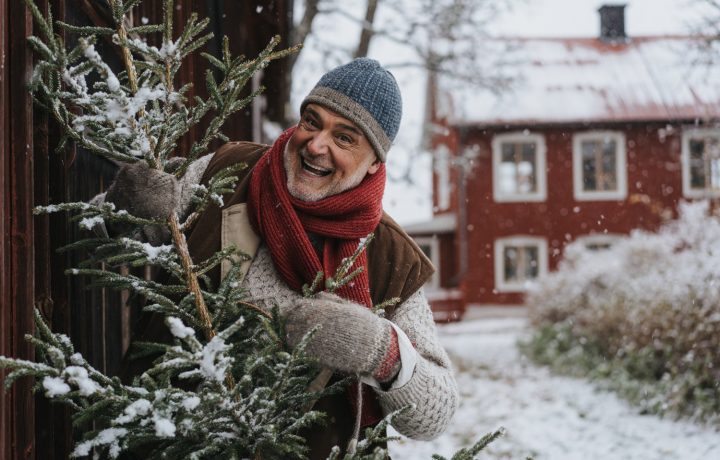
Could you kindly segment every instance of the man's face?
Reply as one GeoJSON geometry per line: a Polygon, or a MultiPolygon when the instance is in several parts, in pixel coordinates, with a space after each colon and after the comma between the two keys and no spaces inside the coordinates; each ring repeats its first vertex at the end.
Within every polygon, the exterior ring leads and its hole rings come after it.
{"type": "Polygon", "coordinates": [[[306,201],[317,201],[329,196],[337,194],[357,186],[367,174],[375,174],[381,166],[371,145],[363,133],[354,123],[331,110],[312,103],[307,105],[301,116],[297,129],[289,140],[284,155],[284,164],[287,177],[287,185],[289,192],[293,197],[306,201]]]}

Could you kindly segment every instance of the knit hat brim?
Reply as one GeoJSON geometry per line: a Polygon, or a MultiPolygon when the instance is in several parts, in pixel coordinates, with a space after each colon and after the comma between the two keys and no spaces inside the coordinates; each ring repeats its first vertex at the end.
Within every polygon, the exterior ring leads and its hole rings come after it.
{"type": "Polygon", "coordinates": [[[315,87],[304,100],[301,105],[301,113],[309,103],[315,103],[330,109],[351,121],[363,131],[381,162],[385,163],[388,150],[390,149],[392,143],[385,132],[372,115],[361,105],[342,93],[333,89],[326,87],[315,87]]]}

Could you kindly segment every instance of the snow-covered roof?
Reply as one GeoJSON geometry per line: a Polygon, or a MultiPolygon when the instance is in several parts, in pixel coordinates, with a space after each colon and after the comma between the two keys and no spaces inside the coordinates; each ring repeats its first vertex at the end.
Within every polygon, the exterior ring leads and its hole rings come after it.
{"type": "Polygon", "coordinates": [[[456,228],[456,217],[454,213],[447,213],[434,216],[431,220],[427,221],[403,226],[403,228],[408,234],[413,235],[437,233],[447,233],[454,232],[456,228]]]}
{"type": "Polygon", "coordinates": [[[612,44],[593,38],[520,38],[497,40],[510,49],[491,59],[503,63],[495,69],[511,77],[512,81],[507,88],[497,92],[461,84],[441,76],[438,80],[440,94],[449,96],[448,104],[440,104],[439,116],[446,116],[451,124],[510,125],[612,121],[688,120],[720,117],[720,67],[705,64],[699,46],[701,38],[680,36],[630,38],[626,43],[612,44]]]}

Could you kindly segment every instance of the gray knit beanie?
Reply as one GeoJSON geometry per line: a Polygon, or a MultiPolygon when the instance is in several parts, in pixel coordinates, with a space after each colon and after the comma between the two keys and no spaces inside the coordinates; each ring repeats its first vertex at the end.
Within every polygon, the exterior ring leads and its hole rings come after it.
{"type": "Polygon", "coordinates": [[[301,113],[309,103],[316,103],[332,110],[356,124],[365,134],[380,160],[385,163],[387,153],[398,131],[402,113],[402,103],[400,90],[394,77],[375,60],[366,58],[357,58],[349,63],[338,67],[325,74],[301,104],[301,113]]]}

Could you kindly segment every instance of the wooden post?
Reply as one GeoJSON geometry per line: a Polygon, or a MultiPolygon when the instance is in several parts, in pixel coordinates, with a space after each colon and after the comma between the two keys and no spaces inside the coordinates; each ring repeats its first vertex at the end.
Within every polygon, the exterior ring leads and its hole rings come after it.
{"type": "MultiPolygon", "coordinates": [[[[0,0],[0,235],[0,268],[0,304],[7,308],[0,308],[0,355],[9,355],[12,350],[11,324],[12,316],[10,310],[9,273],[5,268],[9,265],[9,222],[7,217],[8,207],[9,185],[6,181],[10,152],[9,145],[10,140],[9,123],[9,103],[8,99],[9,91],[9,44],[7,38],[9,7],[7,0],[0,0]]],[[[3,394],[0,398],[0,458],[10,458],[13,431],[11,423],[12,409],[12,400],[3,394]]],[[[0,370],[0,379],[5,376],[7,372],[0,370]]]]}
{"type": "MultiPolygon", "coordinates": [[[[0,258],[3,264],[2,283],[0,294],[2,307],[2,353],[27,359],[34,359],[33,350],[24,339],[24,334],[33,332],[34,278],[33,224],[32,208],[34,203],[33,176],[32,101],[26,89],[26,83],[32,68],[32,55],[25,41],[32,31],[31,17],[22,2],[2,0],[0,6],[2,21],[0,25],[0,37],[8,37],[8,42],[2,43],[2,77],[0,103],[2,107],[2,145],[0,152],[2,160],[2,218],[3,248],[0,258]]],[[[34,404],[31,388],[32,382],[24,378],[13,387],[3,402],[3,432],[1,449],[4,459],[34,459],[34,404]]]]}

